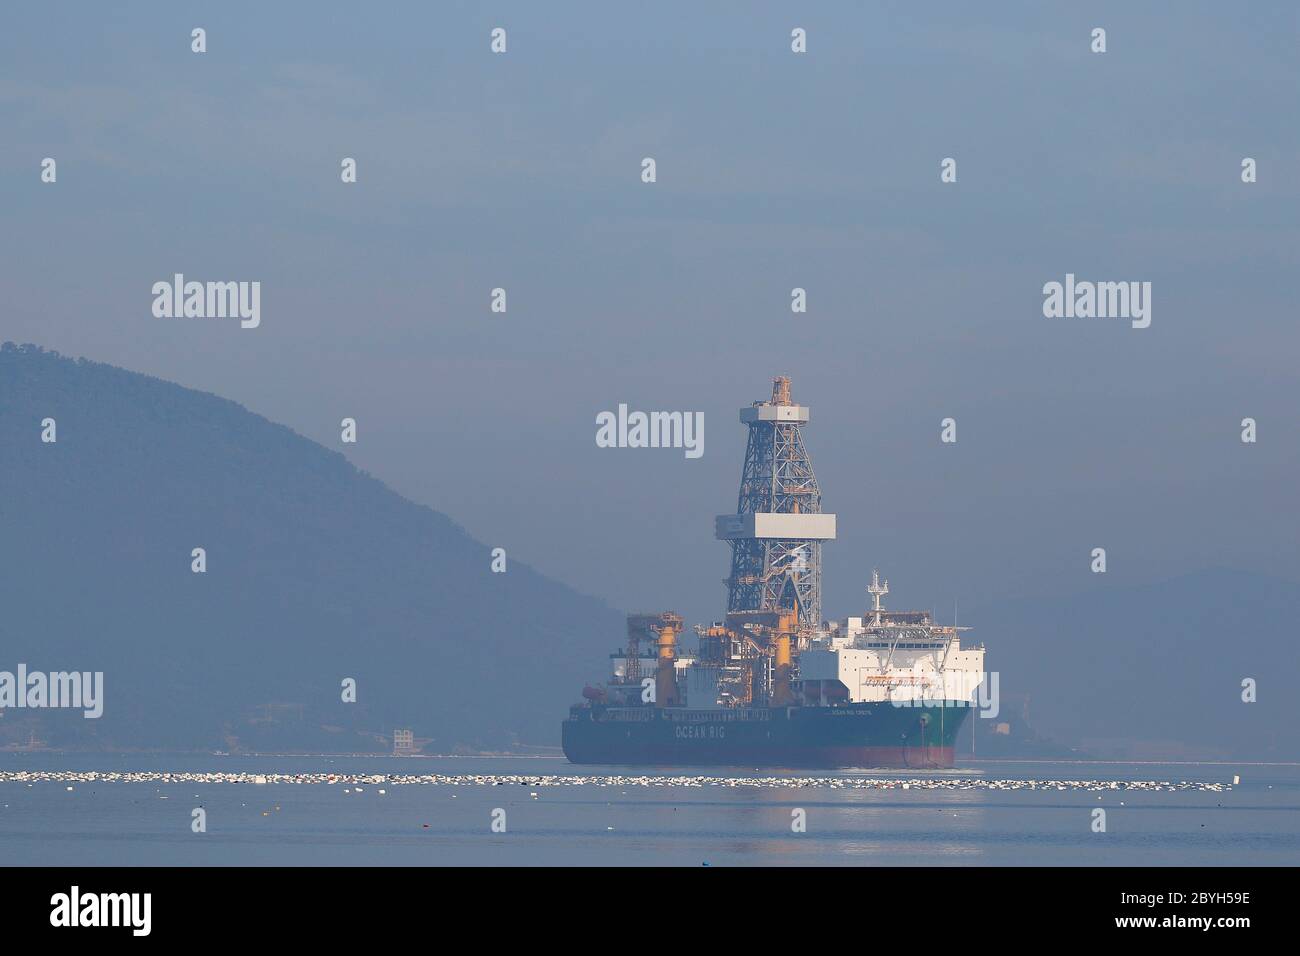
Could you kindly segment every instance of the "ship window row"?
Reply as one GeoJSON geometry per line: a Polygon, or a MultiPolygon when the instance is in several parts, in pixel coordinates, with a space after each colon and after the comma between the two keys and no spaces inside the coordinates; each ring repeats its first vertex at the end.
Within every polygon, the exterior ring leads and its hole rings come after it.
{"type": "Polygon", "coordinates": [[[903,649],[940,649],[946,646],[944,643],[905,643],[893,644],[886,642],[881,643],[870,643],[858,646],[870,649],[888,649],[892,648],[903,649]]]}
{"type": "Polygon", "coordinates": [[[653,710],[649,708],[610,708],[606,711],[611,717],[621,720],[633,720],[650,721],[654,719],[655,715],[653,710]]]}
{"type": "Polygon", "coordinates": [[[767,719],[768,715],[766,711],[758,711],[726,709],[713,711],[693,711],[681,712],[668,710],[664,712],[670,720],[680,722],[704,722],[708,723],[717,722],[728,722],[742,720],[767,719]]]}

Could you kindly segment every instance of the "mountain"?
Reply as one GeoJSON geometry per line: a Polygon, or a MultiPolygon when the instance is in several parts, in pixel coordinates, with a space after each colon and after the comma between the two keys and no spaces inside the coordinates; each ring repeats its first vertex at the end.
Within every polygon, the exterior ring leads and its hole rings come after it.
{"type": "Polygon", "coordinates": [[[1293,761],[1300,758],[1300,698],[1293,692],[1300,683],[1300,662],[1294,628],[1300,619],[1300,585],[1233,569],[1211,569],[1140,587],[1107,586],[1103,579],[1089,593],[1008,603],[975,611],[969,617],[989,649],[986,667],[999,672],[1003,711],[1014,718],[1026,714],[1035,732],[1095,756],[1119,759],[1253,759],[1293,761]],[[1257,700],[1243,702],[1243,680],[1255,681],[1257,700]]]}
{"type": "Polygon", "coordinates": [[[7,342],[0,350],[0,671],[103,671],[105,707],[101,719],[85,719],[80,712],[8,708],[0,718],[0,745],[36,740],[71,748],[389,750],[393,728],[410,727],[429,752],[558,744],[560,720],[623,631],[622,614],[509,558],[505,573],[491,572],[491,551],[446,516],[403,498],[332,451],[221,398],[106,365],[7,342]],[[206,572],[191,571],[194,548],[206,549],[206,572]],[[341,700],[344,679],[356,680],[356,703],[341,700]],[[42,420],[55,419],[55,443],[42,442],[42,420]]]}

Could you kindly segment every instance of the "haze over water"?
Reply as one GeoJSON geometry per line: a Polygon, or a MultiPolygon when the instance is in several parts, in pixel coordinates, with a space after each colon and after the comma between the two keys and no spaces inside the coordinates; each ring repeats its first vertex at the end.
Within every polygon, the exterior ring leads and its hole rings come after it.
{"type": "Polygon", "coordinates": [[[28,771],[287,773],[603,777],[615,776],[764,777],[915,780],[1192,781],[1227,784],[1240,773],[1242,784],[1218,792],[1057,789],[840,789],[821,787],[582,785],[487,785],[116,783],[0,782],[0,858],[10,865],[668,865],[1107,865],[1294,865],[1300,861],[1300,767],[1293,765],[1119,764],[971,761],[953,771],[751,771],[728,768],[580,768],[554,758],[445,758],[20,754],[0,754],[0,774],[28,771]],[[207,833],[191,833],[191,810],[201,806],[207,811],[207,833]],[[492,812],[499,807],[506,812],[507,832],[491,832],[492,812]],[[1092,833],[1092,810],[1106,809],[1107,832],[1092,833]],[[806,833],[791,832],[792,810],[806,811],[806,833]]]}

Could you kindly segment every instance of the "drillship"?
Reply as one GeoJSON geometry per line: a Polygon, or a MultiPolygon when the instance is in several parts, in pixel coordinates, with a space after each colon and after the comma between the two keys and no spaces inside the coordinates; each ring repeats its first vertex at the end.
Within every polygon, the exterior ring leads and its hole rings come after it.
{"type": "Polygon", "coordinates": [[[698,650],[688,655],[679,643],[684,619],[672,612],[629,615],[625,647],[612,655],[612,677],[602,686],[587,688],[562,725],[563,751],[571,762],[586,764],[951,768],[958,732],[970,710],[983,677],[984,648],[962,645],[958,627],[938,625],[927,611],[887,611],[881,602],[890,589],[874,570],[867,591],[872,604],[864,615],[829,623],[821,620],[821,544],[835,537],[836,515],[822,512],[821,493],[801,436],[810,409],[792,403],[789,378],[775,379],[771,400],[756,402],[739,413],[749,432],[736,513],[716,518],[715,537],[730,543],[732,555],[725,620],[696,628],[698,650]]]}

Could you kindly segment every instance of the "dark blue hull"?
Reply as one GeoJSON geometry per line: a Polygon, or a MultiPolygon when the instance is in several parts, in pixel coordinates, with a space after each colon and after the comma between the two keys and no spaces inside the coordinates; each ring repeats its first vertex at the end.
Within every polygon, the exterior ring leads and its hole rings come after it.
{"type": "Polygon", "coordinates": [[[947,701],[921,707],[899,707],[885,701],[825,707],[756,708],[725,710],[694,710],[686,708],[607,708],[599,706],[574,708],[562,728],[563,752],[575,764],[680,765],[835,768],[839,767],[944,768],[952,766],[957,735],[971,708],[963,702],[947,701]]]}

